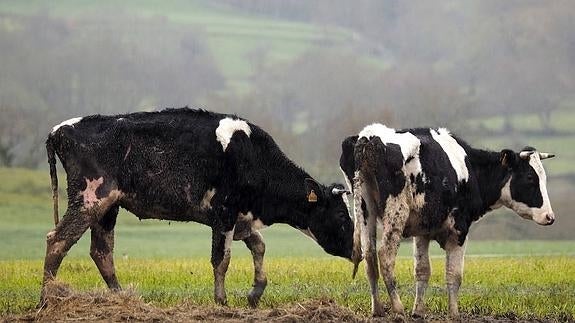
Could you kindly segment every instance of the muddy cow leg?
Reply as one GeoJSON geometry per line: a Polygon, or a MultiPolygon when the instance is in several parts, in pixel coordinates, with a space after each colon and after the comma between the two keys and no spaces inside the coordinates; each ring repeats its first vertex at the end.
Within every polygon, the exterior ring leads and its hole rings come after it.
{"type": "Polygon", "coordinates": [[[118,212],[118,206],[113,206],[100,220],[91,226],[91,242],[90,255],[107,285],[112,290],[120,290],[121,288],[116,277],[113,257],[114,241],[114,228],[118,212]]]}
{"type": "Polygon", "coordinates": [[[231,230],[222,232],[220,227],[212,227],[212,249],[211,262],[213,267],[214,279],[214,298],[216,303],[222,305],[227,305],[227,300],[225,288],[225,277],[231,257],[231,244],[233,240],[234,231],[233,227],[231,230]]]}
{"type": "Polygon", "coordinates": [[[462,280],[462,276],[464,263],[465,243],[463,246],[459,246],[457,242],[453,241],[448,241],[445,248],[447,257],[446,258],[446,278],[448,295],[449,311],[450,316],[455,319],[459,318],[458,301],[458,293],[462,280]]]}
{"type": "Polygon", "coordinates": [[[401,231],[389,224],[384,224],[384,230],[382,236],[382,242],[378,252],[380,267],[386,287],[391,303],[392,312],[404,315],[404,307],[400,299],[397,289],[396,281],[394,273],[395,263],[401,237],[401,231]]]}
{"type": "Polygon", "coordinates": [[[88,213],[79,211],[81,210],[71,205],[62,219],[58,224],[55,229],[49,232],[46,239],[47,243],[46,254],[44,264],[44,271],[41,298],[41,303],[43,303],[45,296],[45,287],[48,282],[54,279],[63,259],[69,250],[80,238],[88,228],[92,222],[88,213]]]}
{"type": "Polygon", "coordinates": [[[367,216],[367,222],[362,229],[361,236],[362,234],[362,243],[364,255],[366,262],[366,274],[369,282],[371,295],[372,315],[375,316],[383,316],[385,313],[384,308],[380,300],[378,287],[379,271],[377,263],[377,254],[376,250],[377,238],[377,208],[372,204],[371,200],[366,199],[367,209],[368,207],[367,216]]]}
{"type": "Polygon", "coordinates": [[[256,308],[261,297],[267,285],[267,278],[263,266],[263,262],[265,251],[265,245],[261,235],[258,231],[253,231],[250,236],[243,240],[246,245],[252,254],[254,267],[254,279],[253,286],[248,295],[248,302],[251,307],[256,308]]]}
{"type": "Polygon", "coordinates": [[[424,317],[425,313],[425,308],[424,295],[427,287],[431,272],[431,268],[429,260],[428,249],[430,240],[425,237],[419,236],[413,238],[414,258],[414,273],[416,284],[416,295],[412,315],[416,317],[424,317]]]}

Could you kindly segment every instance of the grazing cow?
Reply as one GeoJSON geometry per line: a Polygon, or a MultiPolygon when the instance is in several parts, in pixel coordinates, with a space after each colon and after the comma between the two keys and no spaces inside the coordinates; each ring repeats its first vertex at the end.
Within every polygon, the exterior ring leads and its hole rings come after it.
{"type": "Polygon", "coordinates": [[[248,296],[249,305],[256,307],[268,281],[263,266],[265,246],[258,229],[276,223],[286,223],[299,230],[314,240],[329,254],[351,259],[353,224],[344,200],[346,191],[340,183],[324,187],[284,155],[270,135],[255,125],[235,116],[185,108],[110,116],[97,115],[67,120],[54,127],[46,142],[54,199],[55,230],[48,232],[43,284],[54,278],[64,256],[88,228],[92,229],[90,254],[109,288],[115,290],[120,288],[113,263],[114,229],[119,207],[126,209],[141,219],[159,219],[177,221],[193,221],[212,227],[212,243],[211,260],[215,279],[214,296],[217,303],[226,304],[224,281],[230,258],[231,240],[243,240],[252,253],[255,272],[253,287],[248,296]],[[60,159],[67,174],[68,210],[58,224],[56,154],[60,159]]]}
{"type": "Polygon", "coordinates": [[[342,143],[341,167],[348,184],[353,189],[355,221],[353,260],[355,264],[354,276],[362,256],[366,259],[366,270],[371,289],[372,312],[376,317],[383,314],[377,287],[378,274],[377,259],[390,298],[393,312],[402,314],[404,309],[397,292],[394,271],[395,259],[401,238],[414,237],[416,297],[412,314],[416,316],[424,316],[425,309],[423,297],[431,272],[428,254],[429,240],[436,240],[446,252],[446,276],[450,316],[458,317],[457,296],[462,277],[465,243],[470,225],[488,212],[502,206],[510,208],[523,218],[530,219],[541,225],[551,225],[555,219],[546,189],[546,176],[541,160],[554,156],[528,147],[517,153],[507,149],[497,152],[475,149],[443,128],[437,129],[427,128],[396,130],[380,124],[366,126],[357,136],[349,137],[342,143]],[[376,252],[376,228],[379,224],[382,230],[380,249],[376,252]]]}

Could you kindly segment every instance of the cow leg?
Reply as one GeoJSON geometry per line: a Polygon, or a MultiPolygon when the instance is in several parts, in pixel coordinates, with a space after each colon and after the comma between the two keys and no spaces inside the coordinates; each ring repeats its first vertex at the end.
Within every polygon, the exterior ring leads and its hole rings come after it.
{"type": "Polygon", "coordinates": [[[42,285],[41,300],[40,305],[43,305],[45,298],[45,290],[46,284],[54,279],[63,259],[69,250],[81,237],[91,224],[91,219],[88,213],[80,211],[77,207],[70,206],[65,215],[58,224],[55,229],[49,232],[46,239],[47,244],[46,253],[44,264],[44,272],[42,285]]]}
{"type": "Polygon", "coordinates": [[[461,246],[455,241],[448,241],[445,248],[447,257],[446,258],[446,277],[449,306],[449,313],[452,318],[459,318],[458,301],[458,293],[462,281],[462,277],[464,262],[465,244],[461,246]]]}
{"type": "Polygon", "coordinates": [[[431,272],[428,251],[430,240],[425,237],[419,236],[413,238],[414,258],[414,274],[416,282],[416,295],[412,315],[415,317],[425,317],[425,310],[424,295],[427,287],[431,272]]]}
{"type": "Polygon", "coordinates": [[[248,302],[251,307],[256,308],[261,297],[267,285],[267,278],[263,266],[263,262],[265,251],[265,246],[261,234],[254,230],[250,236],[243,240],[246,245],[252,254],[254,266],[254,281],[253,286],[248,295],[248,302]]]}
{"type": "Polygon", "coordinates": [[[380,266],[382,274],[391,303],[393,313],[404,314],[404,307],[397,292],[397,288],[394,273],[395,262],[401,238],[401,231],[389,224],[387,226],[384,222],[384,230],[382,236],[382,243],[378,252],[380,266]]]}
{"type": "Polygon", "coordinates": [[[230,262],[231,254],[231,244],[233,240],[234,229],[233,228],[229,231],[222,232],[217,226],[212,228],[212,247],[211,262],[213,267],[214,279],[214,298],[216,303],[222,305],[227,305],[227,299],[225,289],[225,276],[230,262]]]}
{"type": "Polygon", "coordinates": [[[377,214],[376,209],[372,204],[370,200],[366,198],[366,203],[368,208],[367,217],[367,224],[363,227],[361,232],[362,238],[362,246],[364,254],[364,258],[366,261],[366,273],[369,282],[371,295],[372,315],[375,316],[383,316],[385,312],[380,300],[379,295],[378,283],[379,273],[377,262],[376,242],[377,240],[377,214]]]}
{"type": "Polygon", "coordinates": [[[100,220],[91,226],[91,242],[90,255],[107,285],[112,290],[120,290],[121,288],[116,276],[113,258],[114,238],[114,228],[118,212],[118,206],[113,206],[100,220]]]}

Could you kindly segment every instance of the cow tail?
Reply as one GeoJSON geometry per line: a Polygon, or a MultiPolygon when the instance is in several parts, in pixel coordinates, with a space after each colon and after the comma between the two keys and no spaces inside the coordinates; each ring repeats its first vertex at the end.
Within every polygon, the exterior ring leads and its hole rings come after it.
{"type": "Polygon", "coordinates": [[[352,275],[352,279],[354,279],[357,273],[359,264],[365,257],[368,248],[367,241],[364,241],[364,236],[368,233],[362,232],[366,220],[363,208],[362,188],[364,183],[365,177],[368,176],[369,167],[365,167],[367,154],[366,155],[366,150],[369,140],[364,137],[359,139],[355,144],[353,153],[354,165],[355,170],[352,184],[353,186],[354,212],[354,229],[352,259],[354,266],[352,275]]]}
{"type": "Polygon", "coordinates": [[[361,239],[362,235],[362,228],[364,220],[364,216],[362,206],[362,193],[361,191],[362,187],[362,183],[361,176],[359,171],[355,171],[352,186],[353,184],[354,220],[354,230],[353,241],[352,258],[352,262],[354,266],[352,274],[352,279],[355,279],[358,269],[359,264],[363,259],[362,243],[361,239]]]}
{"type": "Polygon", "coordinates": [[[53,212],[54,224],[57,225],[59,221],[58,208],[58,181],[56,165],[56,157],[51,134],[46,141],[46,148],[48,159],[51,181],[52,194],[53,202],[53,212]]]}

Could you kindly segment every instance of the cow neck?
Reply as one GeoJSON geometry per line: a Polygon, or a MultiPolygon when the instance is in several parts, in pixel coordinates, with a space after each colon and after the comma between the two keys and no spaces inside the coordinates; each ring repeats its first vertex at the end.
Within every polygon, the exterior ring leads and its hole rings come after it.
{"type": "Polygon", "coordinates": [[[469,160],[477,181],[481,196],[482,201],[481,216],[492,210],[491,207],[497,203],[501,196],[501,191],[503,187],[508,180],[511,173],[507,167],[502,166],[500,158],[501,154],[498,152],[489,151],[477,149],[472,149],[466,153],[468,153],[469,160]]]}
{"type": "Polygon", "coordinates": [[[278,165],[269,170],[270,175],[263,193],[262,208],[262,212],[259,216],[270,224],[275,223],[284,223],[299,229],[307,229],[309,222],[310,205],[306,198],[306,192],[304,183],[306,178],[311,178],[311,176],[287,158],[278,165]]]}

